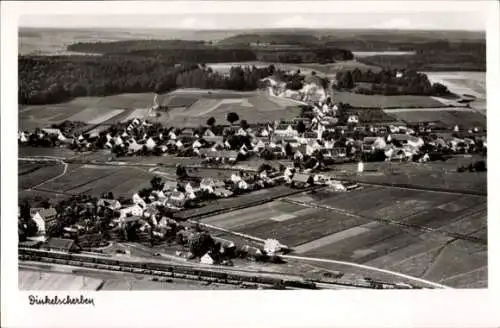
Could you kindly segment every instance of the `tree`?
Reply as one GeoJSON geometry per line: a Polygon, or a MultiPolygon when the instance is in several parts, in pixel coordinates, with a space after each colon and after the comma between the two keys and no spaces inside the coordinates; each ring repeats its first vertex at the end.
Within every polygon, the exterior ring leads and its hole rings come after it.
{"type": "Polygon", "coordinates": [[[164,183],[163,183],[161,178],[157,176],[156,176],[152,178],[150,182],[153,190],[162,190],[164,186],[164,183]]]}
{"type": "Polygon", "coordinates": [[[238,114],[234,112],[231,112],[227,114],[227,121],[232,124],[235,124],[233,123],[239,120],[239,118],[238,114]]]}
{"type": "Polygon", "coordinates": [[[285,148],[285,152],[287,156],[292,156],[293,154],[293,150],[290,144],[291,143],[286,143],[285,148]]]}
{"type": "Polygon", "coordinates": [[[303,121],[301,119],[297,125],[297,131],[301,134],[302,134],[306,131],[306,127],[303,121]]]}
{"type": "Polygon", "coordinates": [[[272,169],[272,168],[269,164],[265,163],[264,163],[260,165],[258,169],[258,172],[269,171],[273,170],[272,169]]]}
{"type": "Polygon", "coordinates": [[[249,125],[247,121],[245,120],[241,120],[240,123],[241,128],[244,128],[242,129],[247,130],[249,127],[249,125]]]}
{"type": "Polygon", "coordinates": [[[25,221],[25,222],[31,218],[30,210],[30,206],[28,202],[26,201],[24,201],[20,206],[20,216],[21,220],[25,221]]]}
{"type": "Polygon", "coordinates": [[[209,234],[205,232],[200,232],[202,233],[197,233],[189,242],[189,248],[191,253],[196,257],[201,257],[214,247],[215,243],[213,239],[209,234]]]}
{"type": "Polygon", "coordinates": [[[38,227],[36,223],[33,219],[29,219],[31,220],[28,220],[26,224],[27,224],[26,233],[27,236],[35,236],[38,231],[38,227]]]}
{"type": "Polygon", "coordinates": [[[209,120],[208,118],[206,124],[211,127],[216,123],[216,119],[214,117],[210,117],[209,120]]]}
{"type": "Polygon", "coordinates": [[[178,164],[176,168],[176,174],[179,179],[182,179],[187,177],[187,171],[185,167],[179,164],[178,164]]]}

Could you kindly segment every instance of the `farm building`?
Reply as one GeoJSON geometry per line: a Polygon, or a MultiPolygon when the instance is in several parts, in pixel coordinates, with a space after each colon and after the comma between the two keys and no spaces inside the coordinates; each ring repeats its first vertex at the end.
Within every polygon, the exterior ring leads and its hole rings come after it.
{"type": "Polygon", "coordinates": [[[64,252],[66,253],[78,251],[78,247],[73,240],[69,239],[59,238],[50,238],[50,239],[41,245],[41,249],[49,251],[64,252]]]}

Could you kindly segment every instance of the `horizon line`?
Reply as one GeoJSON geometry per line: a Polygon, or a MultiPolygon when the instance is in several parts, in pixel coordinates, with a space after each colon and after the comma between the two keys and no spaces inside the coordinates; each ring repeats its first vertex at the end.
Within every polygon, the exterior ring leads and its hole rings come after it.
{"type": "Polygon", "coordinates": [[[108,26],[104,27],[94,26],[75,26],[71,27],[65,26],[57,27],[59,26],[50,26],[18,25],[18,28],[61,29],[71,30],[84,29],[98,29],[109,30],[113,29],[130,30],[168,30],[191,31],[244,31],[267,30],[285,30],[289,29],[302,30],[369,30],[392,31],[409,31],[440,32],[479,32],[486,33],[486,29],[443,29],[401,28],[367,27],[346,28],[332,27],[280,27],[232,28],[201,28],[163,27],[155,26],[157,27],[147,27],[131,26],[127,27],[123,26],[108,26]]]}

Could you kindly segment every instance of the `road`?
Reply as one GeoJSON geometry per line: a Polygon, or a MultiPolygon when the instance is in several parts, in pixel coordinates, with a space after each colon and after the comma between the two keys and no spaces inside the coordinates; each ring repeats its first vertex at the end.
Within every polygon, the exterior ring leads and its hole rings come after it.
{"type": "Polygon", "coordinates": [[[355,263],[351,262],[341,261],[326,259],[306,257],[291,255],[283,255],[282,257],[286,259],[291,259],[304,261],[317,262],[322,262],[347,266],[363,269],[369,271],[392,275],[396,277],[404,278],[404,279],[423,284],[433,288],[450,289],[450,287],[440,284],[419,278],[392,271],[355,263]]]}

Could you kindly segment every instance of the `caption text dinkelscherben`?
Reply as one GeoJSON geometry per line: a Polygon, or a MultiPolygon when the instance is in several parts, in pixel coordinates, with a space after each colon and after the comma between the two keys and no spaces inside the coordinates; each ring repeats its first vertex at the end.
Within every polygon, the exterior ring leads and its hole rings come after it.
{"type": "Polygon", "coordinates": [[[81,295],[78,297],[73,297],[69,295],[65,297],[54,296],[50,297],[49,296],[41,297],[34,295],[29,295],[29,304],[32,305],[90,305],[95,306],[93,298],[88,298],[81,295]]]}

